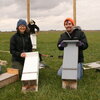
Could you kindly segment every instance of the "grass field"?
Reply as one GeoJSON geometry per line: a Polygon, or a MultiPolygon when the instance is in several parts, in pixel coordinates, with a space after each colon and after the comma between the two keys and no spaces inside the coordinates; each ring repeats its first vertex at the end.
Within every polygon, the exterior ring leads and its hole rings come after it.
{"type": "MultiPolygon", "coordinates": [[[[58,59],[58,56],[62,54],[62,52],[57,49],[56,44],[58,40],[60,33],[63,33],[60,31],[50,31],[46,32],[40,32],[40,34],[38,36],[38,51],[43,54],[53,55],[54,56],[53,58],[47,57],[43,57],[44,62],[50,66],[50,68],[42,69],[40,70],[39,79],[39,91],[37,92],[33,92],[25,94],[21,93],[21,81],[18,81],[9,85],[5,87],[0,89],[0,100],[100,100],[100,73],[95,71],[94,69],[86,70],[84,72],[84,76],[82,80],[78,81],[78,88],[77,90],[63,89],[61,87],[61,79],[58,75],[57,77],[57,71],[59,68],[62,62],[62,59],[58,59]]],[[[86,32],[87,40],[88,38],[89,47],[88,49],[84,51],[85,61],[85,63],[90,62],[96,61],[100,61],[100,32],[86,32]]],[[[14,34],[12,33],[0,33],[0,50],[3,50],[8,51],[9,49],[9,43],[10,37],[14,34]]],[[[9,61],[7,66],[2,66],[3,70],[3,72],[5,72],[7,67],[11,67],[11,55],[8,53],[4,53],[0,52],[0,59],[9,61]]]]}

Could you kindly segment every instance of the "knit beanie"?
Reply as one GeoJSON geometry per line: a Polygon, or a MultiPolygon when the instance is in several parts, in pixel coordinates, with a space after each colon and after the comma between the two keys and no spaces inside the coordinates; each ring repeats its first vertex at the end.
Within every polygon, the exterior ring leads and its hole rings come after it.
{"type": "Polygon", "coordinates": [[[19,21],[17,23],[17,28],[21,25],[25,25],[27,28],[27,24],[25,20],[21,19],[19,19],[19,21]]]}
{"type": "Polygon", "coordinates": [[[68,21],[70,21],[73,25],[74,27],[75,23],[74,25],[74,20],[70,18],[66,18],[64,21],[64,25],[65,27],[65,22],[68,21]]]}

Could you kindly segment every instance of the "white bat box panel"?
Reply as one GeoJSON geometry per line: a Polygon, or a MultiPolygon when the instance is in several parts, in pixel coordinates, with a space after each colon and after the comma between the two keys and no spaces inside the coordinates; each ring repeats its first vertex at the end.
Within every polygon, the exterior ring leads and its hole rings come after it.
{"type": "Polygon", "coordinates": [[[62,79],[67,79],[72,80],[70,79],[75,80],[77,80],[77,70],[62,70],[63,75],[62,73],[62,79]]]}
{"type": "Polygon", "coordinates": [[[79,41],[77,40],[65,40],[62,42],[66,42],[68,44],[67,47],[64,48],[64,54],[62,68],[62,79],[70,79],[68,80],[72,79],[73,80],[77,80],[77,73],[78,59],[78,46],[77,48],[76,43],[79,41]]]}
{"type": "Polygon", "coordinates": [[[24,65],[22,76],[22,79],[20,80],[31,80],[38,79],[39,67],[39,53],[37,52],[28,52],[30,53],[26,53],[26,55],[24,65]]]}
{"type": "Polygon", "coordinates": [[[76,43],[68,43],[68,46],[64,48],[64,53],[63,64],[63,68],[77,68],[78,56],[78,46],[77,48],[76,43]]]}
{"type": "Polygon", "coordinates": [[[32,52],[30,53],[26,53],[25,63],[24,64],[23,73],[30,72],[38,72],[39,67],[38,69],[39,65],[39,56],[38,52],[32,52]]]}
{"type": "Polygon", "coordinates": [[[36,34],[31,34],[30,36],[33,47],[35,50],[37,47],[37,39],[36,34]]]}
{"type": "Polygon", "coordinates": [[[35,39],[37,38],[35,34],[33,36],[33,42],[35,45],[37,40],[35,39]]]}
{"type": "Polygon", "coordinates": [[[22,75],[22,80],[21,78],[22,81],[29,80],[37,80],[38,78],[38,73],[26,73],[22,75]]]}

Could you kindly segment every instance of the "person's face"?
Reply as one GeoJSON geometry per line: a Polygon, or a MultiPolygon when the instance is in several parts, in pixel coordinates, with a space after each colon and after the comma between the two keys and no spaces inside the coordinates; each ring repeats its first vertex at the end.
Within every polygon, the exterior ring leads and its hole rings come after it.
{"type": "Polygon", "coordinates": [[[66,21],[65,23],[65,27],[68,32],[72,31],[73,25],[70,21],[66,21]]]}
{"type": "Polygon", "coordinates": [[[20,25],[18,28],[21,33],[24,33],[26,29],[26,26],[24,25],[20,25]]]}

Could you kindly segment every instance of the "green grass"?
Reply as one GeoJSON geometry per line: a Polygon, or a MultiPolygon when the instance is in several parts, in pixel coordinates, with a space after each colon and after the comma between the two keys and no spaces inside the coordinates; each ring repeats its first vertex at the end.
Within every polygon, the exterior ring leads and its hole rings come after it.
{"type": "MultiPolygon", "coordinates": [[[[21,81],[18,81],[9,85],[5,87],[0,89],[0,100],[100,100],[100,73],[95,72],[95,70],[93,69],[89,70],[85,70],[83,79],[79,81],[78,82],[78,88],[77,90],[63,89],[61,87],[61,79],[58,75],[57,77],[57,71],[59,68],[62,62],[62,60],[60,59],[58,59],[58,55],[61,55],[62,53],[62,52],[58,50],[56,45],[59,37],[60,33],[62,33],[61,31],[57,32],[58,31],[49,31],[47,32],[40,32],[40,34],[38,36],[38,50],[43,54],[53,55],[55,57],[51,58],[47,57],[43,57],[43,59],[50,67],[51,68],[42,69],[40,70],[39,77],[39,91],[37,92],[33,92],[25,94],[21,93],[21,85],[22,85],[21,81]]],[[[100,60],[100,32],[86,32],[86,35],[89,43],[89,47],[88,49],[84,51],[85,61],[85,63],[89,62],[98,61],[100,60]]],[[[14,34],[12,33],[0,33],[0,50],[3,50],[8,51],[9,49],[9,43],[10,37],[14,34]]],[[[9,61],[7,66],[3,66],[3,72],[5,72],[7,67],[11,67],[11,55],[8,53],[4,53],[0,52],[0,59],[9,61]]]]}

